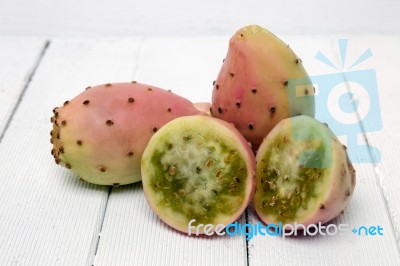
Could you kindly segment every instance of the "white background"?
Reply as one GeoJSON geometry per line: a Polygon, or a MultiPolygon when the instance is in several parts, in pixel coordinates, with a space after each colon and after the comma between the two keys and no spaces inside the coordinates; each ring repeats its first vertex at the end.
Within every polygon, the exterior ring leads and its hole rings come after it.
{"type": "Polygon", "coordinates": [[[281,34],[327,34],[331,33],[346,34],[369,34],[373,33],[388,34],[400,34],[399,20],[400,1],[394,0],[322,0],[305,0],[301,1],[279,0],[248,0],[244,1],[232,0],[131,0],[0,0],[0,35],[78,36],[90,36],[169,35],[196,35],[229,34],[245,24],[259,24],[281,34]]]}

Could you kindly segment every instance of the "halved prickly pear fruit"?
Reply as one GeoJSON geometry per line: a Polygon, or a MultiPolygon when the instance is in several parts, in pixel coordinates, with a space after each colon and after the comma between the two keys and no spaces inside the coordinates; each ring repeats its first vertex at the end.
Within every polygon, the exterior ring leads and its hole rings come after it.
{"type": "Polygon", "coordinates": [[[141,177],[140,168],[140,161],[144,150],[152,135],[164,124],[180,116],[200,114],[191,102],[171,92],[152,86],[133,82],[131,83],[123,83],[99,85],[88,89],[73,99],[65,102],[64,106],[53,109],[54,115],[51,119],[53,126],[51,133],[51,141],[53,145],[52,155],[57,163],[73,171],[86,181],[96,184],[107,185],[121,185],[140,181],[141,177]]]}
{"type": "Polygon", "coordinates": [[[289,46],[269,31],[257,25],[251,25],[239,29],[230,39],[228,52],[218,76],[213,84],[212,105],[211,111],[213,116],[234,124],[235,126],[252,145],[255,151],[264,138],[280,120],[300,114],[314,116],[315,109],[314,104],[314,93],[312,85],[307,73],[303,66],[302,62],[289,46]],[[294,85],[300,79],[303,87],[294,85]],[[296,89],[300,91],[291,92],[296,89]]]}
{"type": "MultiPolygon", "coordinates": [[[[223,225],[219,230],[239,218],[251,200],[254,190],[255,158],[247,142],[233,126],[221,120],[203,115],[177,118],[163,126],[151,139],[142,157],[142,180],[144,192],[148,202],[151,207],[165,223],[180,231],[185,232],[196,233],[195,226],[202,224],[223,225]],[[188,229],[190,220],[193,227],[188,229]]],[[[199,227],[198,234],[204,233],[204,227],[199,227]]]]}
{"type": "Polygon", "coordinates": [[[339,214],[349,203],[355,187],[355,171],[347,156],[346,149],[327,126],[310,117],[304,116],[284,119],[274,128],[264,140],[257,153],[256,159],[257,163],[256,178],[256,192],[254,196],[254,203],[256,211],[261,219],[266,223],[276,223],[281,222],[285,224],[301,223],[305,225],[328,222],[339,214]]]}

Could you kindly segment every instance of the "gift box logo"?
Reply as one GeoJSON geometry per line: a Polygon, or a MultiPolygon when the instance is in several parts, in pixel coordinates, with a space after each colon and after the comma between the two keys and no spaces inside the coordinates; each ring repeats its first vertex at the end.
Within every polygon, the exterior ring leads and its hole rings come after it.
{"type": "MultiPolygon", "coordinates": [[[[316,54],[315,58],[319,61],[335,69],[337,73],[312,76],[309,78],[302,78],[290,79],[288,83],[288,91],[289,103],[294,101],[298,97],[310,97],[312,93],[305,95],[302,91],[314,92],[315,102],[316,118],[320,121],[328,124],[330,129],[338,136],[344,136],[347,141],[346,145],[350,160],[354,163],[372,163],[381,161],[381,155],[378,149],[368,144],[361,144],[360,142],[364,137],[363,133],[378,131],[382,129],[382,123],[379,102],[376,74],[375,70],[371,69],[352,71],[350,70],[372,56],[372,51],[368,49],[353,63],[348,67],[349,71],[344,71],[348,40],[341,38],[338,42],[342,65],[339,67],[335,66],[325,55],[320,52],[316,54]]],[[[311,141],[309,140],[298,140],[301,141],[311,141]]]]}

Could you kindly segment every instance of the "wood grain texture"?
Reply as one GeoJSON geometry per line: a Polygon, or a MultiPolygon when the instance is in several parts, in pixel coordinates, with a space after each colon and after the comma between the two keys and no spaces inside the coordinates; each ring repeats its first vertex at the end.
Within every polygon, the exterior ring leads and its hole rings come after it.
{"type": "Polygon", "coordinates": [[[36,66],[39,62],[41,53],[45,46],[45,40],[40,38],[5,37],[0,37],[0,107],[0,141],[3,132],[13,112],[15,106],[18,102],[36,66]]]}
{"type": "Polygon", "coordinates": [[[363,125],[367,130],[367,138],[369,143],[380,151],[381,155],[381,160],[375,159],[375,168],[373,172],[376,178],[376,182],[381,186],[392,221],[394,230],[397,238],[399,248],[400,250],[400,200],[399,196],[400,186],[400,180],[399,176],[400,170],[399,158],[400,154],[400,145],[399,132],[400,128],[399,103],[400,92],[399,94],[400,80],[398,77],[398,69],[397,65],[400,59],[399,47],[400,43],[400,37],[383,37],[377,38],[373,36],[369,37],[360,37],[355,39],[349,43],[349,54],[355,55],[348,61],[353,61],[367,49],[371,49],[373,56],[358,66],[358,69],[370,69],[375,70],[379,95],[379,99],[371,99],[371,104],[379,104],[380,114],[383,126],[381,130],[370,130],[377,121],[363,121],[363,125]]]}
{"type": "Polygon", "coordinates": [[[362,33],[367,34],[374,33],[400,34],[399,19],[397,15],[400,5],[399,1],[387,0],[320,1],[314,0],[297,1],[283,0],[254,0],[242,1],[238,0],[196,1],[176,0],[172,1],[154,0],[119,0],[115,1],[107,0],[102,1],[88,0],[54,1],[38,0],[34,1],[12,0],[2,0],[0,11],[0,34],[20,35],[24,34],[48,36],[104,36],[116,35],[121,36],[144,35],[192,35],[229,34],[246,24],[259,24],[269,28],[276,32],[291,34],[362,33]]]}
{"type": "MultiPolygon", "coordinates": [[[[134,265],[246,265],[246,240],[242,237],[215,237],[211,238],[191,237],[176,231],[165,225],[149,207],[142,190],[141,183],[136,185],[113,189],[110,197],[104,222],[97,255],[94,265],[124,265],[128,263],[134,265]]],[[[145,39],[136,78],[140,82],[151,83],[174,91],[194,101],[204,101],[209,99],[212,88],[212,81],[216,78],[219,68],[226,53],[227,41],[225,37],[215,38],[207,38],[151,38],[145,39]]],[[[243,216],[241,222],[244,223],[243,216]]]]}
{"type": "MultiPolygon", "coordinates": [[[[111,265],[193,265],[197,266],[204,265],[246,265],[246,243],[244,238],[239,236],[233,237],[199,237],[189,236],[173,229],[160,220],[150,208],[146,200],[140,183],[113,189],[109,200],[94,266],[111,265]]],[[[239,222],[244,223],[244,218],[239,222]]]]}
{"type": "Polygon", "coordinates": [[[93,40],[59,40],[52,41],[15,114],[0,146],[0,178],[2,182],[0,189],[0,265],[90,265],[93,261],[109,191],[108,187],[95,186],[80,182],[78,178],[67,170],[56,165],[50,154],[49,132],[51,128],[50,118],[53,108],[83,91],[86,86],[113,81],[130,81],[135,68],[140,48],[140,39],[99,41],[93,40]]]}
{"type": "MultiPolygon", "coordinates": [[[[218,37],[161,37],[125,39],[56,39],[52,40],[15,111],[0,146],[0,178],[3,182],[0,191],[0,265],[7,265],[248,265],[400,265],[399,241],[400,229],[400,202],[397,195],[400,188],[398,159],[400,143],[397,138],[400,122],[398,118],[398,95],[397,62],[400,58],[398,37],[373,36],[369,37],[349,36],[347,59],[349,64],[370,47],[374,55],[353,70],[373,69],[376,73],[383,130],[366,133],[369,143],[379,148],[383,160],[374,164],[355,164],[357,172],[357,185],[350,206],[331,223],[349,223],[349,230],[344,235],[288,238],[268,236],[256,236],[247,243],[244,236],[226,237],[189,237],[168,227],[155,215],[146,202],[140,183],[111,189],[82,183],[72,173],[54,164],[50,152],[49,136],[51,109],[82,91],[86,86],[109,82],[129,81],[133,79],[169,89],[194,101],[209,101],[213,82],[216,77],[227,50],[229,36],[218,37]],[[384,228],[384,236],[355,236],[350,230],[363,225],[379,225],[384,228]]],[[[311,76],[332,73],[336,71],[314,60],[319,50],[329,56],[336,65],[340,63],[336,37],[280,35],[296,51],[311,76]]],[[[6,76],[0,75],[0,82],[6,80],[5,84],[16,84],[25,77],[41,48],[40,40],[33,49],[24,48],[27,41],[10,48],[17,63],[15,69],[1,65],[0,70],[12,71],[6,76]],[[26,54],[26,58],[18,57],[17,53],[26,54]]],[[[260,221],[250,206],[248,222],[254,224],[260,221]]],[[[360,133],[358,142],[365,143],[365,137],[360,133]]],[[[239,223],[246,223],[243,215],[239,223]]],[[[358,154],[361,158],[371,154],[358,154]]],[[[346,144],[346,138],[342,136],[341,140],[346,144]]],[[[0,48],[6,45],[0,41],[0,48]]]]}

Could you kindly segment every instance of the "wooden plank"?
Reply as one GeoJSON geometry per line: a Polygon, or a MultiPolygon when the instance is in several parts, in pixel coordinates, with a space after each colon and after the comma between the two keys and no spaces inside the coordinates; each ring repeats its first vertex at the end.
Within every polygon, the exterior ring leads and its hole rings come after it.
{"type": "MultiPolygon", "coordinates": [[[[112,189],[105,217],[98,251],[96,257],[95,266],[104,265],[155,265],[159,264],[166,265],[245,265],[247,260],[246,253],[246,243],[243,236],[206,238],[198,237],[190,237],[174,230],[165,225],[153,212],[148,205],[145,198],[140,184],[112,189]]],[[[141,82],[146,82],[165,87],[196,101],[209,99],[212,87],[212,82],[216,77],[222,60],[226,54],[227,44],[227,38],[208,38],[175,38],[149,39],[145,41],[136,79],[141,82]]],[[[244,223],[244,218],[239,222],[244,223]]]]}
{"type": "MultiPolygon", "coordinates": [[[[249,265],[280,265],[284,264],[307,265],[338,265],[363,264],[375,265],[379,264],[396,265],[400,264],[400,258],[390,218],[380,188],[375,179],[373,164],[355,164],[357,175],[357,185],[351,203],[344,213],[331,222],[337,225],[343,223],[350,225],[345,234],[333,236],[299,237],[284,238],[273,236],[255,236],[249,243],[249,265]],[[350,229],[362,226],[378,226],[384,227],[384,236],[358,236],[352,233],[350,229]]],[[[313,58],[319,50],[332,58],[333,63],[338,63],[338,58],[333,48],[337,41],[333,38],[319,37],[308,38],[304,37],[289,37],[291,45],[302,59],[310,75],[329,74],[336,71],[328,68],[313,58]]],[[[260,220],[250,207],[250,223],[256,223],[260,220]]],[[[369,154],[357,154],[358,159],[369,154]]],[[[346,144],[346,137],[340,139],[346,144]]],[[[360,134],[361,141],[363,136],[360,134]]]]}
{"type": "Polygon", "coordinates": [[[40,58],[40,55],[45,46],[45,40],[38,38],[6,37],[0,37],[0,119],[0,141],[4,130],[13,112],[15,106],[19,100],[22,93],[40,58]]]}
{"type": "MultiPolygon", "coordinates": [[[[376,72],[377,86],[379,94],[379,106],[382,123],[382,130],[373,130],[379,117],[373,120],[364,120],[363,124],[367,131],[366,135],[369,143],[380,151],[381,158],[375,158],[375,169],[370,169],[372,175],[376,175],[376,181],[381,187],[384,195],[388,210],[392,218],[393,227],[396,235],[399,247],[400,249],[400,199],[398,195],[400,190],[400,180],[398,176],[400,172],[399,158],[400,154],[400,141],[398,134],[400,127],[399,105],[398,102],[400,81],[398,77],[397,65],[400,59],[400,52],[398,48],[400,44],[400,36],[372,36],[368,37],[358,37],[349,43],[349,54],[353,54],[354,58],[349,58],[349,62],[354,62],[366,49],[371,49],[372,56],[357,66],[356,69],[370,69],[376,72]]],[[[371,99],[371,103],[375,105],[378,103],[377,99],[371,99]]]]}
{"type": "MultiPolygon", "coordinates": [[[[109,265],[179,265],[246,265],[246,243],[244,238],[239,236],[231,237],[227,236],[221,237],[194,237],[179,232],[171,228],[161,221],[148,205],[140,183],[117,188],[113,188],[109,199],[100,239],[99,247],[95,259],[94,266],[109,265]]],[[[243,217],[239,222],[244,223],[243,217]]]]}
{"type": "Polygon", "coordinates": [[[49,133],[51,126],[49,119],[52,114],[51,109],[84,90],[85,86],[108,82],[129,81],[133,76],[140,49],[140,39],[127,39],[103,41],[71,39],[58,39],[52,41],[23,98],[0,145],[0,178],[2,182],[0,189],[0,265],[91,265],[93,260],[109,192],[109,187],[91,185],[80,182],[76,176],[55,164],[50,153],[49,133]]]}

